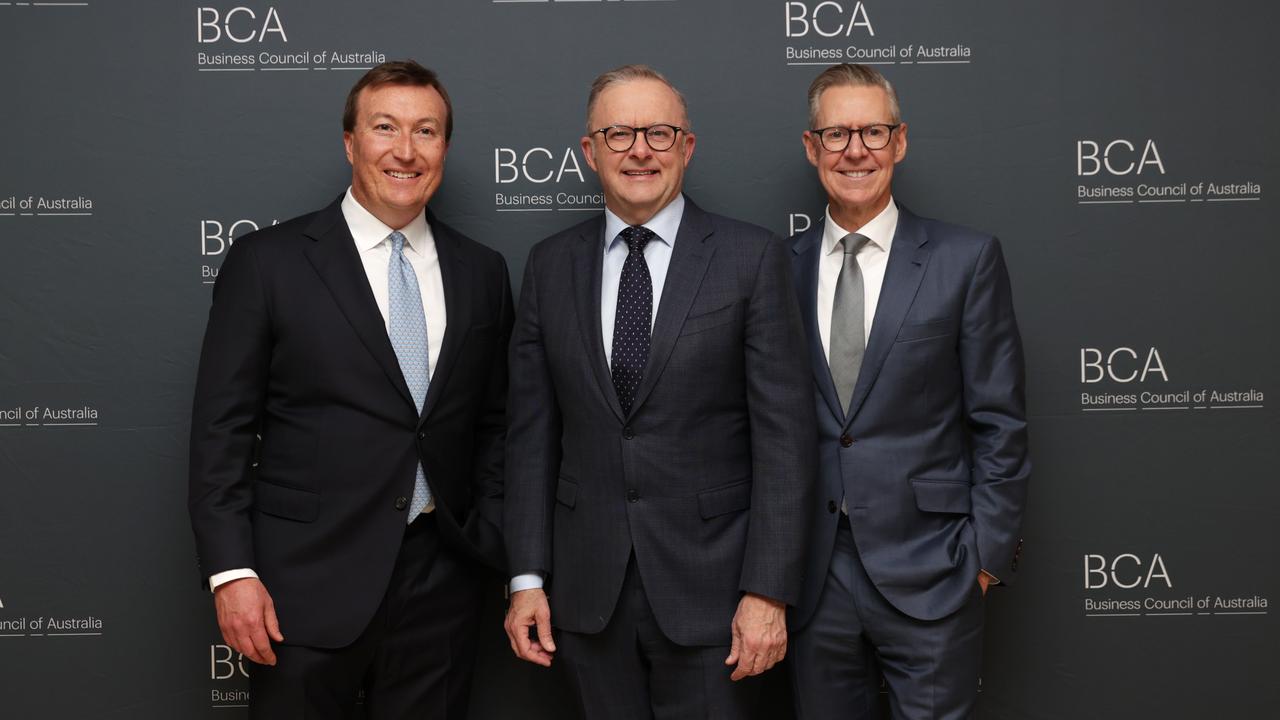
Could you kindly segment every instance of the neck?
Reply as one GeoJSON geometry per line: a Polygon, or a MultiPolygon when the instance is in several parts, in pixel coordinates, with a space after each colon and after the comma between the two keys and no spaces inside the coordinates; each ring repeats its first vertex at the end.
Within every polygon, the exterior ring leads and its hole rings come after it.
{"type": "Polygon", "coordinates": [[[829,198],[830,213],[833,221],[846,231],[853,232],[864,226],[886,209],[889,203],[890,196],[886,195],[883,199],[872,206],[856,207],[841,207],[835,204],[834,199],[829,198]]]}

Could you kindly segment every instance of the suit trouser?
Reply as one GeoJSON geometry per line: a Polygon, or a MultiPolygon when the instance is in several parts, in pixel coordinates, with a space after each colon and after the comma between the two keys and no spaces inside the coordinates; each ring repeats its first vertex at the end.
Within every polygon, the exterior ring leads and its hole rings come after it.
{"type": "Polygon", "coordinates": [[[790,661],[798,720],[871,720],[879,717],[881,673],[887,686],[892,717],[896,720],[960,720],[971,717],[976,703],[981,664],[984,605],[976,576],[971,598],[960,610],[937,621],[922,621],[903,614],[885,599],[872,583],[860,561],[846,517],[842,516],[826,581],[817,607],[807,626],[793,636],[790,661]]]}
{"type": "MultiPolygon", "coordinates": [[[[734,720],[753,717],[760,693],[760,677],[749,677],[735,683],[729,679],[732,668],[723,664],[730,651],[728,646],[680,646],[666,637],[653,616],[633,555],[629,562],[617,606],[605,629],[596,634],[583,634],[557,630],[558,661],[564,664],[586,720],[734,720]]],[[[725,618],[726,629],[733,618],[725,618]]]]}
{"type": "MultiPolygon", "coordinates": [[[[253,665],[250,675],[250,717],[259,720],[300,720],[352,718],[363,688],[365,716],[370,720],[413,718],[420,720],[465,719],[480,610],[481,570],[440,544],[434,513],[418,517],[406,530],[386,594],[368,626],[352,644],[337,650],[278,644],[276,666],[253,665]]],[[[287,619],[281,619],[282,631],[288,639],[287,619]]],[[[326,602],[326,598],[314,598],[317,604],[326,602]]]]}

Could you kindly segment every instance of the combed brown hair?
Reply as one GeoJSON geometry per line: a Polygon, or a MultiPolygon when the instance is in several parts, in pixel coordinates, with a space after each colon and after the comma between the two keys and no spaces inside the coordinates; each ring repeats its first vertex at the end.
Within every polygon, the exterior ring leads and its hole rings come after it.
{"type": "Polygon", "coordinates": [[[452,138],[453,118],[451,101],[448,93],[435,72],[410,59],[401,61],[389,61],[372,68],[361,77],[351,89],[346,100],[343,116],[343,128],[345,132],[353,132],[356,123],[358,97],[363,89],[388,85],[393,85],[434,88],[440,95],[446,107],[445,132],[446,142],[452,138]]]}
{"type": "MultiPolygon", "coordinates": [[[[637,80],[652,80],[660,82],[667,86],[676,95],[685,118],[685,125],[692,125],[689,117],[687,103],[682,93],[669,82],[661,73],[649,66],[641,64],[628,64],[607,71],[596,77],[591,84],[588,100],[586,118],[588,132],[595,130],[591,126],[591,116],[599,96],[607,88],[615,84],[637,80]]],[[[692,128],[685,128],[686,132],[692,128]]]]}
{"type": "Polygon", "coordinates": [[[878,70],[863,64],[842,63],[828,67],[814,79],[808,89],[809,127],[813,128],[817,122],[820,96],[827,89],[838,86],[864,87],[869,86],[882,88],[887,93],[891,115],[890,123],[898,123],[901,119],[900,108],[896,91],[892,85],[878,70]]]}

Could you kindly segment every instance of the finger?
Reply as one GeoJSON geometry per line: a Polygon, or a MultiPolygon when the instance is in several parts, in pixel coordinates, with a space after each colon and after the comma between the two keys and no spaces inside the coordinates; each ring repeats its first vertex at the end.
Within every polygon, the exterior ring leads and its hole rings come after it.
{"type": "Polygon", "coordinates": [[[514,630],[512,637],[515,644],[517,656],[523,659],[531,660],[531,648],[534,643],[530,640],[528,630],[530,624],[523,619],[516,619],[514,630]]]}
{"type": "Polygon", "coordinates": [[[530,653],[525,659],[533,663],[546,667],[550,667],[553,656],[544,650],[539,643],[535,642],[530,645],[530,653]]]}
{"type": "Polygon", "coordinates": [[[276,659],[266,632],[265,626],[260,625],[252,631],[249,640],[258,655],[262,660],[258,662],[267,665],[275,665],[276,659]]]}
{"type": "Polygon", "coordinates": [[[729,654],[725,660],[725,664],[731,666],[739,662],[739,657],[741,649],[741,639],[736,627],[732,634],[731,646],[729,654]]]}
{"type": "Polygon", "coordinates": [[[556,648],[552,633],[549,610],[544,606],[537,614],[536,619],[537,631],[540,645],[547,652],[555,652],[556,648]]]}
{"type": "Polygon", "coordinates": [[[278,618],[275,612],[273,604],[269,603],[266,607],[264,613],[264,619],[267,633],[271,639],[278,643],[283,642],[284,638],[280,630],[278,618]]]}

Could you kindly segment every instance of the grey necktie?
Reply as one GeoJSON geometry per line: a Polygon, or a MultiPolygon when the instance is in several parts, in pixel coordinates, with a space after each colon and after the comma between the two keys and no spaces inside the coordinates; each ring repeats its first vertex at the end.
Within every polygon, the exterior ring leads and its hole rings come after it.
{"type": "MultiPolygon", "coordinates": [[[[389,307],[389,336],[403,374],[419,413],[422,409],[429,384],[429,348],[424,310],[415,272],[403,252],[406,239],[402,233],[396,231],[390,234],[391,250],[388,273],[389,307]]],[[[412,522],[430,502],[430,492],[425,480],[424,471],[419,461],[416,470],[414,491],[406,521],[412,522]]]]}
{"type": "Polygon", "coordinates": [[[864,283],[855,254],[870,238],[852,232],[839,241],[843,248],[843,263],[836,286],[831,321],[828,358],[830,371],[842,409],[848,414],[852,396],[856,385],[865,349],[864,283]]]}

